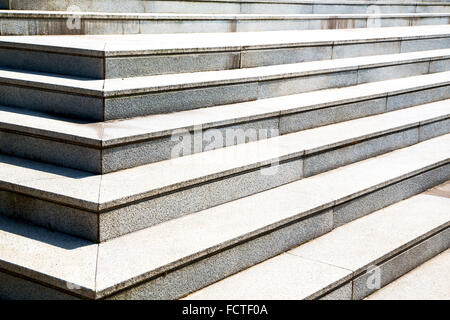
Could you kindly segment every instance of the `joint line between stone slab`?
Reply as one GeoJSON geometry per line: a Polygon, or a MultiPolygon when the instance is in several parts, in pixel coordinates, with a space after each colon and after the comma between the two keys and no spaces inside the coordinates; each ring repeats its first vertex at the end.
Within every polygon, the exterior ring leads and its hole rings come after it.
{"type": "MultiPolygon", "coordinates": [[[[299,258],[323,264],[334,267],[351,272],[352,274],[356,271],[349,269],[339,266],[332,264],[319,260],[314,259],[307,257],[302,256],[294,254],[290,252],[285,252],[288,254],[296,257],[299,258]]],[[[327,233],[325,234],[329,234],[331,232],[337,228],[335,228],[333,229],[327,233]]],[[[304,246],[302,245],[298,246],[300,247],[304,246]]],[[[315,240],[316,239],[312,239],[311,241],[315,240]]]]}

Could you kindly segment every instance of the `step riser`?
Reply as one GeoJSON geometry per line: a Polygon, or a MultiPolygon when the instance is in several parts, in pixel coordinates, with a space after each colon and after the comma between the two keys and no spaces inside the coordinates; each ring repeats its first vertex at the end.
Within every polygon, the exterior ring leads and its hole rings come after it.
{"type": "Polygon", "coordinates": [[[367,300],[450,300],[449,290],[445,290],[450,287],[449,279],[446,275],[448,270],[450,270],[450,247],[438,255],[430,259],[393,282],[365,298],[367,300]]]}
{"type": "MultiPolygon", "coordinates": [[[[46,227],[85,238],[92,241],[101,242],[166,221],[238,199],[319,173],[417,143],[423,139],[427,139],[450,132],[450,120],[442,120],[435,124],[427,124],[420,129],[416,127],[376,137],[351,145],[325,151],[321,153],[274,163],[271,169],[276,174],[266,174],[258,169],[240,172],[173,191],[135,202],[129,202],[120,207],[106,210],[100,214],[72,207],[6,191],[1,192],[0,200],[0,212],[5,215],[25,219],[46,227]]],[[[426,181],[419,186],[428,186],[426,181]]]]}
{"type": "Polygon", "coordinates": [[[124,96],[107,96],[106,98],[80,94],[74,94],[67,91],[57,91],[43,90],[37,87],[29,87],[7,84],[3,80],[0,86],[0,104],[75,117],[99,121],[114,120],[156,114],[182,111],[280,96],[306,92],[323,89],[344,87],[371,82],[446,71],[450,70],[450,59],[443,56],[440,60],[430,59],[415,60],[409,63],[382,65],[373,67],[363,68],[356,66],[345,71],[338,69],[320,74],[308,74],[290,78],[264,79],[241,83],[228,83],[211,86],[195,87],[162,92],[134,93],[124,96]]]}
{"type": "Polygon", "coordinates": [[[330,43],[325,45],[315,46],[300,46],[289,48],[247,50],[243,48],[230,51],[206,53],[202,52],[196,52],[189,54],[167,54],[108,57],[103,58],[66,53],[48,53],[49,48],[45,48],[45,51],[14,49],[6,45],[0,49],[0,66],[11,68],[76,76],[99,79],[123,78],[132,77],[174,73],[224,70],[303,62],[321,60],[338,59],[373,55],[390,54],[439,49],[445,49],[450,47],[450,36],[443,36],[434,38],[425,38],[397,40],[359,43],[339,44],[330,43]]]}
{"type": "MultiPolygon", "coordinates": [[[[325,211],[313,217],[309,217],[299,222],[288,225],[264,236],[226,250],[178,270],[168,273],[164,276],[147,282],[108,298],[113,299],[177,299],[244,269],[284,252],[305,242],[313,239],[332,230],[333,216],[332,211],[325,211]]],[[[438,181],[448,174],[442,171],[449,170],[450,166],[446,168],[441,168],[433,173],[441,176],[438,181]]],[[[388,206],[392,202],[386,201],[383,207],[388,206]]],[[[409,192],[404,195],[404,199],[410,197],[409,192]]],[[[363,283],[360,279],[357,283],[363,283]]]]}
{"type": "MultiPolygon", "coordinates": [[[[447,228],[442,231],[412,248],[378,266],[381,272],[381,287],[383,287],[422,264],[436,256],[440,253],[450,248],[450,228],[447,228]]],[[[369,274],[365,274],[353,280],[353,300],[361,300],[377,290],[375,289],[371,289],[367,286],[369,274]]]]}
{"type": "MultiPolygon", "coordinates": [[[[74,2],[78,9],[89,12],[116,12],[125,13],[129,12],[152,13],[207,13],[252,14],[256,13],[261,14],[304,14],[319,13],[317,14],[360,13],[375,12],[384,13],[445,12],[449,12],[449,7],[442,5],[429,5],[425,4],[421,5],[407,4],[402,5],[394,4],[324,4],[318,3],[314,4],[302,3],[293,4],[281,3],[259,3],[243,2],[239,3],[192,1],[127,1],[127,3],[119,3],[111,0],[101,1],[90,1],[74,2]]],[[[25,10],[64,11],[68,10],[70,2],[63,0],[49,2],[48,0],[30,0],[26,1],[16,0],[12,0],[10,6],[8,6],[8,0],[2,0],[0,3],[0,9],[25,10]]]]}
{"type": "Polygon", "coordinates": [[[387,17],[383,18],[361,17],[332,18],[328,17],[312,19],[299,19],[287,18],[280,20],[239,20],[235,19],[221,20],[185,20],[181,21],[169,20],[120,19],[116,18],[101,19],[97,18],[83,17],[75,29],[69,21],[77,18],[72,16],[71,20],[64,16],[54,17],[34,17],[30,18],[18,17],[8,17],[0,14],[2,24],[0,35],[8,36],[27,35],[83,35],[106,34],[152,34],[175,33],[231,32],[270,31],[293,30],[345,29],[359,28],[415,26],[434,25],[444,25],[449,24],[449,16],[444,14],[438,16],[420,17],[387,17]]]}
{"type": "MultiPolygon", "coordinates": [[[[272,133],[277,132],[282,135],[312,128],[383,113],[422,104],[443,100],[450,98],[450,85],[437,87],[431,87],[395,95],[389,94],[387,98],[383,95],[373,97],[369,100],[362,99],[351,103],[343,104],[336,103],[335,105],[319,109],[265,118],[206,129],[181,135],[184,141],[191,141],[189,150],[184,150],[190,153],[200,152],[194,146],[194,140],[196,144],[199,136],[203,138],[203,151],[211,149],[210,140],[210,135],[220,134],[223,139],[223,146],[227,145],[227,138],[231,132],[244,133],[242,139],[234,139],[232,145],[248,141],[253,141],[270,137],[272,133]],[[269,134],[259,134],[261,130],[269,134]]],[[[159,138],[102,149],[85,145],[76,145],[63,140],[59,141],[15,131],[4,127],[0,132],[0,152],[16,156],[72,168],[99,174],[106,173],[173,158],[172,151],[181,142],[177,139],[172,140],[172,136],[164,136],[159,138]],[[58,150],[57,154],[53,150],[58,150]]],[[[181,136],[174,133],[174,138],[181,136]]],[[[441,127],[444,131],[446,126],[441,127]]]]}
{"type": "MultiPolygon", "coordinates": [[[[373,265],[372,268],[378,267],[377,271],[381,275],[380,284],[380,288],[384,287],[398,278],[405,274],[444,251],[450,247],[450,228],[446,228],[433,236],[419,243],[412,247],[380,264],[373,265]]],[[[371,283],[369,278],[374,276],[370,271],[363,274],[355,277],[350,281],[342,285],[338,288],[334,288],[326,294],[319,297],[322,300],[360,300],[380,289],[368,287],[368,283],[371,283]]],[[[309,298],[317,299],[317,294],[309,298]]]]}

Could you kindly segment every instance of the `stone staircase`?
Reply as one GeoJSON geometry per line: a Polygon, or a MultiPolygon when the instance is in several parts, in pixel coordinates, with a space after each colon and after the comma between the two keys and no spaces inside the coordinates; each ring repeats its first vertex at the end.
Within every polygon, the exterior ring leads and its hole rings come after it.
{"type": "Polygon", "coordinates": [[[450,1],[437,2],[405,1],[349,1],[338,0],[322,1],[300,0],[296,1],[288,0],[165,0],[159,1],[139,0],[0,0],[0,9],[12,9],[0,12],[1,26],[0,35],[95,34],[138,34],[236,32],[329,29],[439,25],[450,24],[450,1]]]}
{"type": "MultiPolygon", "coordinates": [[[[0,34],[0,55],[0,299],[360,299],[404,297],[405,289],[429,263],[441,270],[448,263],[438,255],[450,248],[450,2],[210,0],[180,1],[87,0],[69,1],[0,0],[0,34]]],[[[414,284],[430,287],[429,277],[424,275],[414,284]]]]}

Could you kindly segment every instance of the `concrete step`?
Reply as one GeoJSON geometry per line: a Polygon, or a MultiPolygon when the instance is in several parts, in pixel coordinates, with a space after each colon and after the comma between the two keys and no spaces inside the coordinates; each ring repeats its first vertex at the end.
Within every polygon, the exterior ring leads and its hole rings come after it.
{"type": "MultiPolygon", "coordinates": [[[[422,194],[393,205],[340,227],[320,237],[289,251],[214,284],[186,297],[187,300],[204,299],[232,300],[283,299],[289,300],[306,299],[361,299],[429,259],[450,247],[450,199],[422,194]]],[[[401,278],[372,296],[381,296],[403,279],[401,278]]],[[[441,274],[433,274],[434,279],[446,278],[445,261],[441,267],[441,274]]],[[[411,288],[404,285],[396,291],[407,295],[411,288]]],[[[408,275],[409,283],[423,283],[419,278],[408,275]]],[[[423,299],[418,290],[415,299],[423,299]]],[[[449,287],[440,286],[443,294],[449,287]]],[[[432,283],[428,282],[428,287],[433,287],[432,283]]]]}
{"type": "Polygon", "coordinates": [[[310,14],[315,13],[322,14],[363,13],[394,13],[405,12],[409,13],[436,12],[450,12],[449,3],[441,0],[438,2],[410,0],[406,1],[376,1],[370,0],[364,1],[329,0],[325,1],[297,0],[299,1],[285,0],[270,1],[264,0],[196,0],[192,1],[174,0],[157,1],[143,0],[128,1],[112,0],[85,0],[79,1],[55,0],[51,1],[45,0],[9,0],[0,0],[0,9],[27,10],[62,11],[117,12],[126,13],[130,12],[153,13],[206,13],[253,14],[310,14]]]}
{"type": "MultiPolygon", "coordinates": [[[[446,151],[449,147],[450,115],[449,100],[303,131],[282,136],[191,155],[102,175],[97,175],[1,155],[0,186],[2,190],[0,201],[2,214],[27,220],[40,225],[98,242],[105,241],[128,233],[209,208],[309,177],[355,162],[419,143],[441,135],[447,144],[442,151],[446,151]]],[[[423,185],[429,187],[434,186],[437,178],[431,177],[423,185]]],[[[448,167],[442,175],[450,180],[448,167]]]]}
{"type": "Polygon", "coordinates": [[[450,70],[450,49],[426,51],[308,62],[231,70],[159,75],[153,76],[118,79],[95,80],[91,79],[6,69],[0,70],[0,104],[88,119],[96,121],[103,121],[188,110],[300,93],[329,88],[344,87],[371,82],[446,71],[450,70]]]}
{"type": "MultiPolygon", "coordinates": [[[[433,176],[442,182],[448,180],[450,151],[448,135],[320,175],[149,228],[100,244],[93,243],[4,218],[0,218],[0,241],[6,250],[0,251],[0,260],[2,283],[8,284],[0,287],[1,297],[28,298],[56,298],[81,297],[95,299],[172,299],[179,298],[333,230],[336,220],[353,211],[363,216],[399,200],[400,192],[405,199],[412,195],[407,185],[414,188],[416,193],[428,183],[433,176]]],[[[287,282],[285,278],[298,276],[295,298],[324,296],[340,285],[347,294],[349,280],[354,283],[354,298],[371,293],[364,286],[367,276],[364,272],[370,264],[381,266],[383,282],[406,271],[415,264],[448,247],[450,221],[449,198],[421,195],[348,224],[283,256],[298,268],[277,274],[275,283],[287,282]],[[312,272],[315,277],[304,279],[304,271],[312,272]]],[[[253,288],[270,279],[265,272],[266,277],[258,277],[258,281],[229,293],[228,297],[253,288]]],[[[285,290],[294,288],[291,284],[285,290]]]]}
{"type": "Polygon", "coordinates": [[[432,26],[327,30],[281,31],[230,33],[199,33],[186,35],[174,34],[159,35],[85,36],[36,36],[4,37],[0,38],[0,66],[17,69],[70,75],[97,79],[122,78],[172,73],[225,70],[321,60],[327,60],[365,56],[450,48],[450,25],[432,26]]]}
{"type": "Polygon", "coordinates": [[[127,34],[137,34],[225,32],[275,31],[288,30],[337,29],[412,26],[435,25],[444,25],[449,24],[450,13],[444,12],[435,13],[355,14],[291,14],[287,15],[265,14],[196,14],[158,13],[110,13],[43,11],[0,10],[0,35],[12,36],[17,35],[62,35],[127,34]]]}
{"type": "Polygon", "coordinates": [[[378,291],[368,297],[367,300],[450,300],[450,278],[447,273],[450,269],[450,249],[447,250],[430,260],[378,291]]]}
{"type": "Polygon", "coordinates": [[[432,74],[370,83],[344,88],[330,89],[241,103],[159,115],[154,115],[117,121],[99,122],[80,122],[39,113],[6,107],[0,107],[0,152],[16,156],[100,174],[134,167],[200,152],[267,138],[336,123],[442,100],[450,99],[450,71],[432,74]],[[174,154],[180,144],[182,138],[183,153],[174,154]]]}

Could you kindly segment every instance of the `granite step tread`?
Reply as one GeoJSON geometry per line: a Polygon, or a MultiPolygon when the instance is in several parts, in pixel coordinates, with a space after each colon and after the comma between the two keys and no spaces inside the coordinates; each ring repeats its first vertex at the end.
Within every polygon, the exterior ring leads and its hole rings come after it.
{"type": "Polygon", "coordinates": [[[99,79],[124,78],[163,74],[236,69],[312,61],[417,51],[448,48],[450,44],[449,25],[432,26],[330,30],[276,31],[236,33],[198,33],[186,35],[174,34],[161,35],[149,34],[113,36],[109,35],[73,36],[21,36],[0,37],[0,66],[17,69],[62,74],[99,79]]]}
{"type": "Polygon", "coordinates": [[[188,36],[177,34],[153,34],[123,35],[119,37],[115,35],[29,36],[9,36],[0,38],[0,46],[7,48],[17,48],[29,50],[41,50],[47,52],[74,54],[95,57],[112,57],[133,56],[153,54],[159,54],[192,53],[263,49],[283,47],[308,46],[329,44],[366,43],[366,42],[396,40],[402,39],[407,40],[449,36],[450,25],[428,25],[424,26],[374,28],[372,29],[363,28],[334,30],[301,30],[271,31],[236,33],[192,33],[188,36]]]}
{"type": "MultiPolygon", "coordinates": [[[[413,171],[426,162],[441,162],[442,146],[449,146],[448,142],[439,138],[424,143],[329,172],[302,182],[289,185],[149,228],[100,244],[96,244],[1,217],[0,242],[7,244],[0,253],[0,264],[2,270],[49,285],[68,293],[91,298],[102,298],[142,283],[147,280],[163,275],[172,270],[216,253],[223,249],[248,240],[300,217],[306,217],[337,202],[355,192],[362,192],[371,186],[388,183],[400,175],[413,171]],[[353,183],[349,185],[348,178],[359,174],[362,169],[372,173],[363,179],[352,179],[353,183]],[[319,186],[316,180],[328,181],[331,188],[319,188],[321,194],[315,194],[319,186]],[[405,159],[415,159],[415,168],[405,163],[405,159]],[[337,186],[347,184],[345,192],[337,186]],[[274,203],[275,198],[281,201],[274,203]]],[[[296,257],[300,266],[304,264],[306,270],[331,272],[326,277],[314,283],[308,282],[294,293],[303,297],[311,297],[318,292],[343,283],[369,264],[377,263],[450,226],[449,199],[428,195],[420,195],[345,225],[284,255],[282,259],[292,260],[296,257]],[[330,244],[344,255],[337,260],[346,262],[339,269],[331,265],[336,261],[330,260],[326,263],[310,261],[316,259],[315,255],[324,254],[328,249],[323,247],[330,244]],[[361,244],[367,244],[376,250],[361,250],[361,244]],[[353,241],[355,234],[360,234],[359,241],[353,241]],[[374,225],[387,227],[374,229],[374,225]],[[322,250],[307,250],[314,247],[322,250]]],[[[285,277],[299,273],[284,273],[285,277]]],[[[329,259],[337,258],[334,253],[329,259]]],[[[163,288],[169,291],[170,285],[163,288]]]]}
{"type": "Polygon", "coordinates": [[[9,36],[14,35],[97,34],[143,34],[207,32],[237,32],[291,30],[330,29],[364,28],[381,27],[428,25],[448,24],[450,13],[443,12],[404,13],[317,14],[213,14],[153,13],[123,13],[89,12],[47,11],[19,10],[0,10],[0,17],[5,23],[1,25],[0,34],[9,36]],[[75,19],[81,19],[78,26],[75,19]],[[72,24],[67,23],[72,20],[72,24]]]}
{"type": "Polygon", "coordinates": [[[37,71],[100,79],[127,78],[152,75],[249,68],[281,64],[397,53],[449,48],[450,44],[449,25],[432,26],[331,30],[245,32],[241,33],[195,33],[188,36],[177,34],[157,35],[121,35],[120,37],[104,35],[94,36],[40,36],[0,37],[0,66],[23,70],[37,71]]]}
{"type": "Polygon", "coordinates": [[[337,289],[344,290],[339,299],[357,298],[352,292],[357,278],[377,266],[381,267],[381,276],[385,271],[382,267],[385,262],[399,256],[409,254],[407,248],[412,248],[411,253],[420,242],[425,242],[430,236],[440,237],[433,245],[439,247],[438,251],[450,247],[450,221],[450,199],[421,194],[395,204],[353,221],[309,242],[198,291],[185,298],[189,300],[204,299],[210,300],[233,299],[245,300],[266,299],[307,299],[322,298],[337,289]],[[447,235],[446,240],[442,235],[447,235]]]}
{"type": "Polygon", "coordinates": [[[367,297],[366,300],[450,300],[450,278],[447,273],[450,269],[450,248],[432,259],[428,261],[386,286],[367,297]]]}
{"type": "MultiPolygon", "coordinates": [[[[272,138],[167,160],[107,174],[101,176],[79,171],[29,161],[1,155],[2,161],[0,175],[2,188],[46,199],[95,211],[109,209],[138,200],[217,179],[280,162],[333,149],[391,133],[418,127],[438,121],[448,119],[450,115],[449,100],[442,101],[418,106],[373,116],[302,131],[272,138]]],[[[449,138],[447,134],[443,139],[449,138]]]]}
{"type": "Polygon", "coordinates": [[[82,94],[100,97],[112,97],[183,89],[261,81],[265,81],[277,79],[286,79],[300,76],[366,69],[419,62],[426,62],[449,59],[450,49],[439,49],[426,51],[381,55],[366,57],[346,58],[333,60],[317,61],[242,69],[159,75],[118,79],[111,79],[101,80],[17,70],[2,68],[0,72],[0,83],[66,92],[76,94],[82,94]]]}
{"type": "Polygon", "coordinates": [[[328,89],[298,94],[227,105],[156,115],[119,120],[100,122],[94,122],[76,121],[47,114],[4,106],[0,106],[0,129],[43,137],[57,139],[66,143],[80,144],[100,148],[109,147],[151,139],[169,136],[176,130],[185,130],[192,131],[198,127],[204,130],[256,120],[325,108],[348,103],[386,97],[449,85],[450,81],[450,71],[363,84],[350,87],[328,89]]]}

